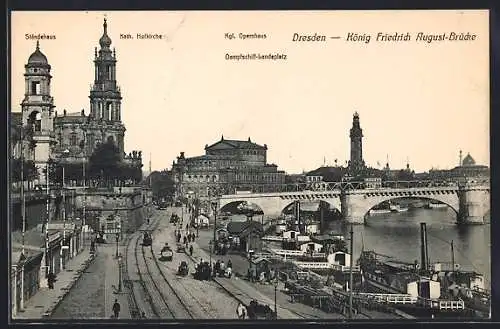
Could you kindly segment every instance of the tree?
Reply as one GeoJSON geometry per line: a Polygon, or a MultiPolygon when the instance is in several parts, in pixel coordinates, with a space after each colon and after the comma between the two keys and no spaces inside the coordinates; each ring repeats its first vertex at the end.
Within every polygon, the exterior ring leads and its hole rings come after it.
{"type": "Polygon", "coordinates": [[[24,164],[24,171],[23,173],[25,181],[30,181],[36,179],[38,176],[38,172],[33,161],[29,160],[25,160],[23,163],[21,159],[11,159],[11,168],[10,170],[11,174],[11,178],[13,182],[17,182],[21,181],[21,172],[22,164],[24,164]]]}
{"type": "MultiPolygon", "coordinates": [[[[49,177],[51,182],[62,185],[63,177],[63,167],[64,169],[64,178],[65,182],[72,180],[83,180],[83,163],[56,163],[53,161],[49,162],[50,171],[50,175],[49,177]]],[[[88,178],[88,173],[89,171],[86,165],[86,175],[88,178]]]]}
{"type": "Polygon", "coordinates": [[[120,152],[117,146],[111,141],[106,141],[108,142],[102,144],[97,147],[91,156],[89,160],[89,173],[90,177],[95,178],[100,178],[106,180],[117,178],[121,175],[121,170],[122,168],[120,164],[121,161],[120,152]]]}
{"type": "Polygon", "coordinates": [[[175,192],[175,188],[171,173],[167,171],[157,172],[159,171],[155,171],[150,174],[149,178],[154,198],[157,199],[161,199],[165,198],[168,199],[172,198],[175,192]]]}

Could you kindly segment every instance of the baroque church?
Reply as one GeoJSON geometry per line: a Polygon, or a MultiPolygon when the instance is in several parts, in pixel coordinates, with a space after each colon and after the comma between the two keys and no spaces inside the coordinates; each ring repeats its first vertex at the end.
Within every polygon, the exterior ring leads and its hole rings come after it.
{"type": "MultiPolygon", "coordinates": [[[[55,111],[54,99],[51,95],[51,67],[46,56],[42,53],[38,40],[35,50],[30,56],[25,67],[25,96],[21,104],[22,112],[12,112],[11,125],[31,127],[31,141],[25,140],[22,151],[25,158],[33,161],[39,170],[41,182],[45,180],[43,170],[50,159],[63,163],[79,163],[86,162],[100,143],[111,141],[117,146],[124,161],[130,165],[142,167],[142,156],[140,151],[134,151],[127,155],[124,151],[124,135],[126,130],[121,118],[121,92],[116,80],[116,65],[117,61],[115,49],[111,50],[112,40],[108,35],[106,18],[104,19],[103,34],[99,41],[100,49],[95,48],[94,57],[94,80],[92,84],[89,97],[90,101],[90,113],[86,114],[84,110],[76,112],[68,112],[64,110],[61,114],[55,111]]],[[[11,153],[14,158],[20,158],[21,147],[20,142],[13,141],[11,148],[11,153]]]]}

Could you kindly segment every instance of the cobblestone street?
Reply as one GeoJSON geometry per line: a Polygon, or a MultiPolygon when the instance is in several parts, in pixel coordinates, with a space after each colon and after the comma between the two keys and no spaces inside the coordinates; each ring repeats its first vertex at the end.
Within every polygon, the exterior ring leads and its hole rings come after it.
{"type": "Polygon", "coordinates": [[[98,250],[97,255],[93,262],[80,278],[55,310],[51,317],[55,319],[107,319],[111,318],[113,302],[117,298],[121,306],[120,318],[126,319],[131,317],[128,311],[128,306],[125,294],[115,294],[117,289],[118,279],[117,262],[114,258],[116,247],[114,244],[103,244],[98,246],[98,250]]]}
{"type": "Polygon", "coordinates": [[[55,310],[51,317],[54,319],[93,319],[105,317],[105,287],[103,278],[105,277],[105,258],[98,255],[93,262],[80,278],[55,310]]]}

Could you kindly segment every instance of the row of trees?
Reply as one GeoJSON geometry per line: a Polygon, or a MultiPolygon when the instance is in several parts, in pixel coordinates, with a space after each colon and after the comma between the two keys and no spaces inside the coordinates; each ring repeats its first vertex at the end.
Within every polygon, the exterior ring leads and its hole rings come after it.
{"type": "Polygon", "coordinates": [[[171,172],[166,170],[160,172],[158,171],[151,172],[148,178],[149,183],[150,183],[153,194],[154,199],[159,200],[164,199],[168,200],[172,199],[175,193],[175,187],[171,172]]]}
{"type": "MultiPolygon", "coordinates": [[[[88,163],[85,167],[85,179],[104,181],[113,181],[115,180],[122,181],[132,180],[139,183],[142,179],[142,168],[138,165],[125,163],[121,160],[120,151],[116,145],[111,141],[99,145],[89,159],[88,163]]],[[[63,176],[63,166],[64,170],[65,181],[76,180],[81,181],[84,177],[84,167],[82,163],[73,163],[63,164],[52,161],[49,165],[49,180],[53,183],[58,184],[62,184],[63,176]]],[[[24,160],[24,172],[25,180],[32,180],[37,178],[38,174],[33,161],[24,160]]],[[[11,167],[11,176],[13,181],[20,181],[21,177],[21,159],[13,159],[11,167]]]]}
{"type": "MultiPolygon", "coordinates": [[[[119,149],[111,140],[98,146],[90,157],[88,163],[85,167],[85,179],[104,181],[112,181],[116,180],[121,181],[131,180],[139,183],[142,179],[142,165],[132,164],[126,163],[122,161],[119,149]]],[[[63,175],[63,166],[64,168],[64,176],[65,180],[83,180],[84,169],[83,164],[64,164],[61,163],[50,166],[50,179],[56,183],[62,183],[63,175]]]]}

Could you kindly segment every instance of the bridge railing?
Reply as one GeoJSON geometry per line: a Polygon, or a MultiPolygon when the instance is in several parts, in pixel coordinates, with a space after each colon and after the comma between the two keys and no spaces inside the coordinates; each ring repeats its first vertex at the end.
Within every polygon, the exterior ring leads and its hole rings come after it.
{"type": "Polygon", "coordinates": [[[425,188],[454,188],[468,186],[482,186],[491,184],[489,178],[462,178],[464,179],[444,180],[417,180],[401,181],[397,180],[391,181],[374,182],[356,181],[330,182],[293,183],[280,184],[244,185],[234,186],[230,188],[226,188],[222,194],[229,195],[237,194],[237,191],[248,191],[254,194],[277,193],[282,193],[305,192],[309,191],[314,192],[336,192],[352,190],[369,190],[392,189],[425,188]]]}
{"type": "Polygon", "coordinates": [[[227,189],[224,194],[228,195],[237,194],[237,190],[244,190],[253,193],[287,193],[312,191],[313,192],[336,192],[348,190],[369,190],[388,189],[427,188],[432,188],[439,187],[444,188],[448,187],[452,188],[461,186],[465,184],[470,185],[480,185],[489,184],[489,180],[470,180],[461,182],[457,181],[437,180],[422,180],[400,181],[383,181],[378,183],[359,181],[335,182],[296,183],[278,184],[252,185],[244,186],[246,185],[237,186],[231,189],[227,189]]]}

